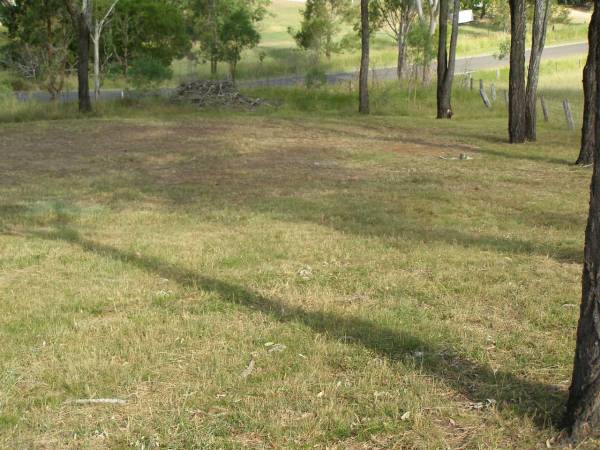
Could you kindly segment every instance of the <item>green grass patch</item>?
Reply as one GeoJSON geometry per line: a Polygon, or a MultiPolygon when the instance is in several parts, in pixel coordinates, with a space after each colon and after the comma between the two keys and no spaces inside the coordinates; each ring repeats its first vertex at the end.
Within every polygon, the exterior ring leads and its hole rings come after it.
{"type": "MultiPolygon", "coordinates": [[[[474,91],[456,88],[453,121],[433,120],[433,93],[422,88],[411,98],[404,87],[380,84],[373,91],[374,116],[355,114],[356,93],[343,86],[307,92],[298,88],[255,92],[283,105],[254,112],[201,111],[150,101],[134,105],[104,104],[85,121],[68,105],[48,121],[38,111],[3,117],[0,162],[0,338],[0,426],[0,447],[103,448],[332,448],[534,448],[556,435],[572,365],[590,170],[574,167],[580,133],[568,131],[559,116],[539,125],[539,142],[516,146],[506,144],[506,111],[501,99],[487,111],[474,91]],[[73,399],[124,398],[126,405],[75,405],[73,399]],[[473,159],[455,159],[463,152],[473,159]]],[[[542,85],[552,100],[568,95],[579,109],[581,93],[565,84],[553,91],[552,65],[544,65],[542,85]]],[[[575,61],[564,61],[565,69],[576,78],[575,61]]]]}

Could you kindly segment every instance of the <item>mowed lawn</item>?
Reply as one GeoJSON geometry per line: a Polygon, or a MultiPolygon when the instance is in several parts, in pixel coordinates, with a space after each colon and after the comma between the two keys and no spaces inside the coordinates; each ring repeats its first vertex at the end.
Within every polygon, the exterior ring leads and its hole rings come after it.
{"type": "Polygon", "coordinates": [[[580,293],[580,277],[590,169],[573,167],[580,134],[541,124],[539,143],[521,146],[506,145],[505,118],[491,117],[441,123],[425,117],[361,117],[350,115],[201,114],[185,112],[125,118],[45,121],[0,125],[0,448],[382,448],[535,448],[555,436],[569,382],[580,293]],[[126,404],[79,405],[76,399],[122,399],[126,404]],[[473,159],[456,159],[463,152],[473,159]]]}

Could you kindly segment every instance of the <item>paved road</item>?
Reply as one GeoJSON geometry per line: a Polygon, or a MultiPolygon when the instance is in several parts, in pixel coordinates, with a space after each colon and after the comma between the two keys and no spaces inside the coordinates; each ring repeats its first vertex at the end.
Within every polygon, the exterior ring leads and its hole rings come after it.
{"type": "MultiPolygon", "coordinates": [[[[457,59],[456,73],[460,74],[480,70],[486,70],[504,67],[508,65],[508,60],[498,60],[491,55],[484,55],[457,59]]],[[[587,42],[546,47],[543,54],[543,59],[555,59],[579,55],[584,55],[589,51],[587,42]]],[[[244,81],[237,83],[242,87],[289,86],[300,84],[304,82],[304,76],[288,76],[276,78],[244,81]]],[[[333,84],[357,78],[358,72],[347,72],[331,73],[327,75],[327,82],[333,84]]],[[[50,101],[49,95],[45,92],[19,92],[15,94],[19,100],[25,101],[31,99],[39,101],[50,101]]],[[[375,69],[375,77],[379,80],[391,80],[396,78],[396,68],[391,68],[375,69]]],[[[101,90],[101,100],[113,100],[121,98],[125,94],[120,90],[101,90]]],[[[71,102],[77,100],[77,91],[70,91],[62,94],[60,98],[61,102],[71,102]]],[[[168,96],[174,89],[162,89],[161,95],[168,96]]]]}

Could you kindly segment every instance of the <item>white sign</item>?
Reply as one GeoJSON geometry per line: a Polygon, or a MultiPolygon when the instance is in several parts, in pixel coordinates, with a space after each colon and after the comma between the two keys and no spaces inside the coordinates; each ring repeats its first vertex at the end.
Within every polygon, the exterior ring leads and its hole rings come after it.
{"type": "Polygon", "coordinates": [[[474,21],[474,17],[473,10],[462,10],[459,12],[459,16],[458,23],[460,24],[473,22],[474,21]]]}

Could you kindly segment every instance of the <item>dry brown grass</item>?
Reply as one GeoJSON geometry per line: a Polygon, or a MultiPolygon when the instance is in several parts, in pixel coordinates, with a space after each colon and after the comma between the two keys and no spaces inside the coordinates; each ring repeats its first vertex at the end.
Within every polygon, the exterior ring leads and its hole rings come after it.
{"type": "Polygon", "coordinates": [[[575,322],[579,288],[580,259],[589,173],[567,165],[576,153],[576,136],[556,129],[538,144],[512,148],[502,142],[503,124],[495,117],[474,123],[434,123],[424,118],[291,117],[182,115],[169,118],[45,122],[3,125],[0,148],[0,326],[0,348],[0,446],[15,448],[254,448],[541,448],[556,432],[570,372],[575,322]],[[76,406],[65,402],[78,398],[124,397],[126,406],[76,406]],[[252,359],[256,369],[245,379],[239,377],[252,359]],[[285,344],[283,352],[269,352],[268,342],[285,344]],[[439,159],[469,152],[470,161],[439,159]]]}

